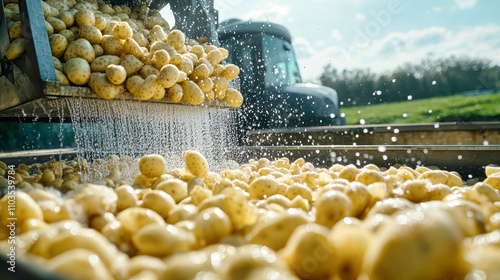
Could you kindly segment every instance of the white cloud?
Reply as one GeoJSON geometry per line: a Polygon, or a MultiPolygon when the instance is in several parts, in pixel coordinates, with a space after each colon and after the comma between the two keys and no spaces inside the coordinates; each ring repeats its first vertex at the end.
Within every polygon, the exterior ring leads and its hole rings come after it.
{"type": "Polygon", "coordinates": [[[366,17],[366,15],[364,14],[358,13],[355,15],[355,19],[361,21],[365,19],[366,17]]]}
{"type": "Polygon", "coordinates": [[[459,8],[463,10],[464,9],[469,9],[475,6],[477,2],[477,0],[454,0],[454,1],[458,6],[459,8]]]}
{"type": "Polygon", "coordinates": [[[290,6],[285,5],[281,5],[270,2],[266,2],[265,4],[259,5],[253,10],[249,11],[245,16],[244,19],[255,20],[268,21],[283,24],[286,22],[292,22],[294,18],[290,16],[290,6]]]}
{"type": "Polygon", "coordinates": [[[323,67],[328,63],[332,63],[334,67],[339,69],[370,68],[373,72],[381,73],[393,70],[407,62],[418,62],[426,57],[443,58],[453,55],[458,56],[466,55],[472,57],[488,58],[492,60],[494,64],[500,65],[500,55],[497,51],[500,47],[500,25],[488,25],[466,28],[456,32],[443,27],[433,27],[405,32],[393,32],[380,39],[371,41],[365,46],[357,48],[348,44],[332,44],[327,48],[316,48],[308,41],[303,38],[296,38],[293,45],[300,50],[297,54],[302,75],[305,80],[316,80],[323,71],[323,67]]]}
{"type": "Polygon", "coordinates": [[[335,39],[337,41],[342,41],[343,37],[338,29],[333,29],[335,30],[332,30],[331,34],[334,40],[335,39]]]}

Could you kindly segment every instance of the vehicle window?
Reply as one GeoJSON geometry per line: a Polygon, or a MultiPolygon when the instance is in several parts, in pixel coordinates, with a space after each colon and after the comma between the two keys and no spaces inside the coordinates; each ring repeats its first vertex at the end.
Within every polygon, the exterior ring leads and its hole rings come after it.
{"type": "Polygon", "coordinates": [[[263,34],[262,37],[262,47],[264,59],[265,70],[265,81],[266,85],[274,85],[278,86],[289,85],[301,82],[300,74],[295,56],[290,43],[271,35],[263,34]]]}
{"type": "Polygon", "coordinates": [[[225,48],[229,50],[229,55],[225,62],[229,63],[234,64],[240,67],[240,75],[241,83],[246,86],[250,86],[254,81],[254,64],[252,58],[252,51],[256,46],[252,45],[251,37],[245,36],[246,41],[239,38],[236,40],[233,38],[229,40],[221,42],[221,45],[225,48]]]}

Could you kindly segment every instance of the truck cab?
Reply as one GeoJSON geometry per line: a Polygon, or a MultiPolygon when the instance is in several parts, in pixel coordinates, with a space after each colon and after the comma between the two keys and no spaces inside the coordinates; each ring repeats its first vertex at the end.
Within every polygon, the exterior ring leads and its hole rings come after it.
{"type": "Polygon", "coordinates": [[[246,100],[241,109],[241,121],[243,130],[247,131],[259,129],[287,128],[341,125],[345,123],[340,114],[337,93],[331,88],[303,82],[291,42],[291,35],[285,27],[275,23],[244,21],[233,19],[220,23],[218,33],[220,45],[228,49],[230,54],[226,61],[240,66],[240,89],[246,100]]]}

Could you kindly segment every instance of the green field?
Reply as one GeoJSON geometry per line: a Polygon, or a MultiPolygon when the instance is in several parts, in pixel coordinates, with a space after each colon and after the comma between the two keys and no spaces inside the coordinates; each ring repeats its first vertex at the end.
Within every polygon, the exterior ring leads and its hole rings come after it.
{"type": "Polygon", "coordinates": [[[348,107],[340,107],[341,113],[345,114],[346,121],[348,125],[353,125],[362,124],[362,119],[367,124],[421,123],[438,122],[448,122],[495,121],[500,121],[500,93],[493,94],[472,96],[457,95],[399,102],[364,106],[348,107]]]}

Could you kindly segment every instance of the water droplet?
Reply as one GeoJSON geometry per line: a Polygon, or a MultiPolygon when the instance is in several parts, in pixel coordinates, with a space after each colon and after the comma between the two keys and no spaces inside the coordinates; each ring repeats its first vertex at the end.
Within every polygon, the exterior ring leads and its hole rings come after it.
{"type": "Polygon", "coordinates": [[[428,154],[428,149],[424,149],[423,152],[424,154],[428,154]]]}
{"type": "Polygon", "coordinates": [[[364,119],[360,119],[360,124],[363,125],[366,123],[364,119]]]}
{"type": "Polygon", "coordinates": [[[407,117],[407,113],[405,113],[402,115],[405,119],[407,117]]]}
{"type": "Polygon", "coordinates": [[[345,117],[345,113],[341,113],[341,117],[345,117]]]}
{"type": "Polygon", "coordinates": [[[488,146],[489,144],[490,143],[486,140],[484,140],[483,143],[484,146],[488,146]]]}
{"type": "Polygon", "coordinates": [[[410,95],[406,98],[409,100],[412,100],[412,95],[410,95]]]}
{"type": "Polygon", "coordinates": [[[331,113],[330,116],[330,118],[335,118],[335,114],[331,113]]]}
{"type": "Polygon", "coordinates": [[[391,141],[393,142],[396,142],[397,141],[397,137],[393,137],[395,136],[391,137],[391,141]]]}
{"type": "Polygon", "coordinates": [[[396,81],[396,79],[392,79],[392,83],[395,83],[396,81]]]}
{"type": "Polygon", "coordinates": [[[387,130],[391,130],[391,126],[389,126],[388,125],[387,130]]]}
{"type": "Polygon", "coordinates": [[[433,111],[431,109],[427,112],[432,113],[433,111]]]}
{"type": "Polygon", "coordinates": [[[379,146],[378,149],[379,152],[385,152],[386,151],[386,147],[384,146],[379,146]]]}
{"type": "Polygon", "coordinates": [[[458,155],[458,160],[462,160],[462,155],[458,155]]]}
{"type": "Polygon", "coordinates": [[[386,155],[384,155],[381,157],[385,160],[389,159],[388,158],[388,156],[386,155]]]}
{"type": "Polygon", "coordinates": [[[315,153],[318,154],[321,152],[319,150],[315,150],[315,153]]]}
{"type": "Polygon", "coordinates": [[[438,83],[436,81],[432,81],[432,85],[436,85],[438,83]]]}
{"type": "Polygon", "coordinates": [[[435,127],[436,129],[440,127],[441,126],[437,123],[435,123],[434,125],[434,129],[435,127]]]}
{"type": "Polygon", "coordinates": [[[394,133],[397,133],[395,134],[399,133],[399,129],[395,128],[397,129],[394,129],[394,133]]]}

